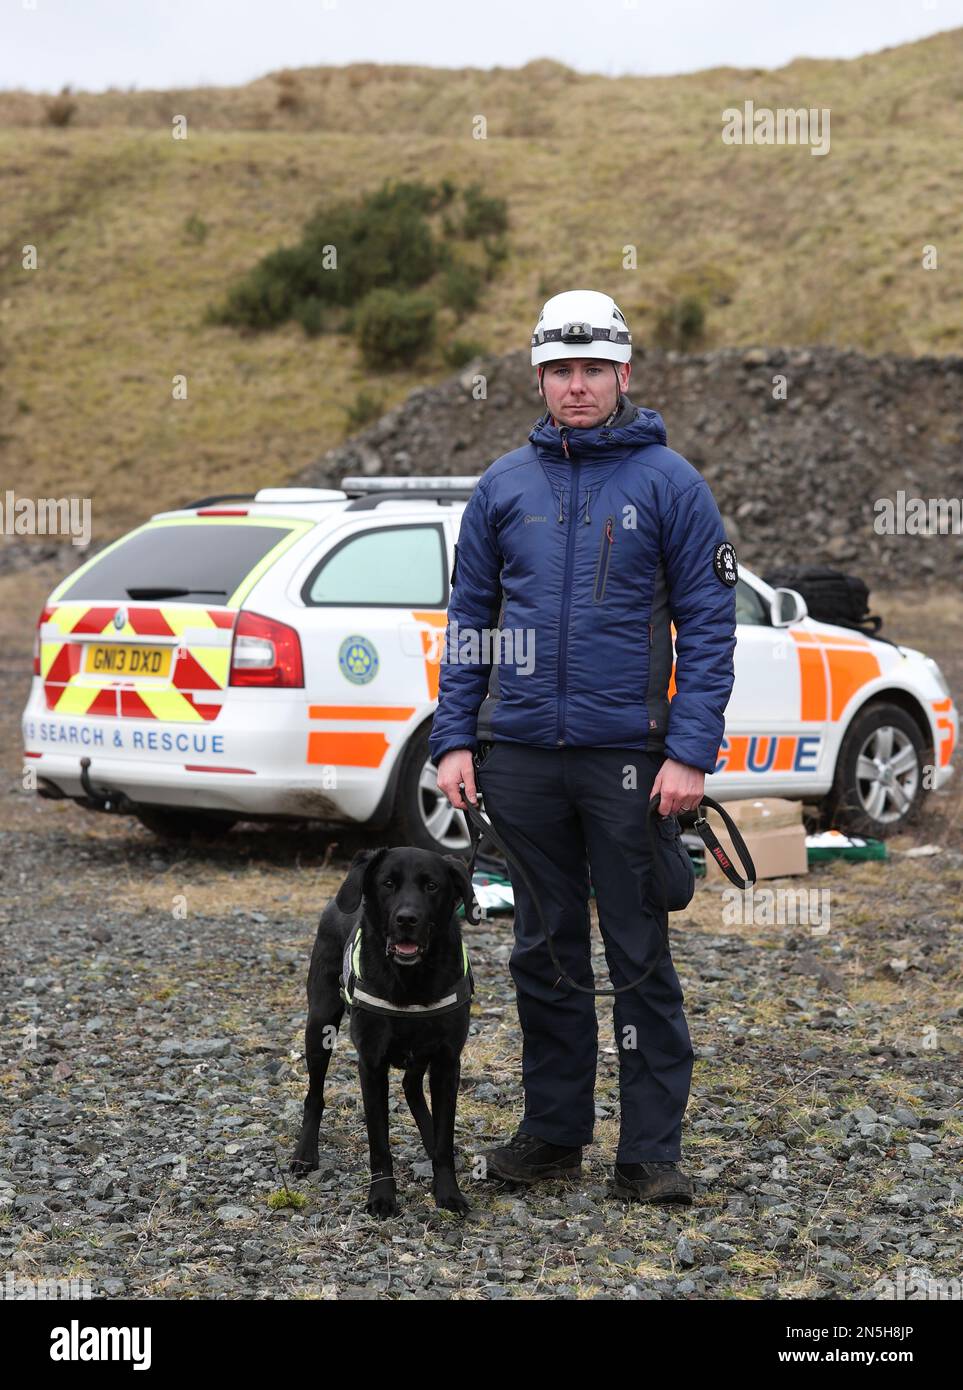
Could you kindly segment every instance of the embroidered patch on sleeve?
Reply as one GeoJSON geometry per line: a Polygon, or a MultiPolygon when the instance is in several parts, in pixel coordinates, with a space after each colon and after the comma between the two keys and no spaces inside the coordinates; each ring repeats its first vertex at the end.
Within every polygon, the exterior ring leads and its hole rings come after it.
{"type": "Polygon", "coordinates": [[[736,552],[732,544],[728,542],[722,542],[716,547],[713,559],[713,568],[718,578],[729,587],[734,587],[738,581],[737,562],[736,552]]]}

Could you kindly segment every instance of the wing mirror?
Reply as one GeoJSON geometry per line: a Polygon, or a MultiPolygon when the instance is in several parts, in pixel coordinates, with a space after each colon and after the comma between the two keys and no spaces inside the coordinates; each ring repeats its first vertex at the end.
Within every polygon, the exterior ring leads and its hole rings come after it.
{"type": "Polygon", "coordinates": [[[805,618],[808,614],[807,605],[801,594],[794,590],[787,588],[776,588],[770,604],[770,612],[771,622],[774,627],[786,627],[805,618]]]}

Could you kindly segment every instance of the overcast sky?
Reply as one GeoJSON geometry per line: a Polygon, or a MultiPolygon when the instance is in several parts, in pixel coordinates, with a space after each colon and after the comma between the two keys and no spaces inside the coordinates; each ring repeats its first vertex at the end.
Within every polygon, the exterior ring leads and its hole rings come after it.
{"type": "Polygon", "coordinates": [[[852,57],[963,25],[963,0],[797,0],[787,5],[774,0],[495,0],[0,0],[0,87],[55,92],[68,82],[76,89],[93,90],[239,84],[277,68],[368,61],[454,67],[520,66],[534,58],[549,57],[586,72],[662,74],[693,71],[719,65],[777,67],[797,57],[852,57]]]}

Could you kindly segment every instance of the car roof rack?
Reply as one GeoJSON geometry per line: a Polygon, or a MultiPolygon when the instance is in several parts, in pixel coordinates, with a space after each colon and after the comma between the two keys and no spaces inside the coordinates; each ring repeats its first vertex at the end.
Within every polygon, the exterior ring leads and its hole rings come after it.
{"type": "Polygon", "coordinates": [[[351,498],[346,510],[374,509],[382,502],[405,500],[418,501],[435,500],[438,504],[469,499],[478,481],[478,475],[456,477],[408,476],[374,478],[352,476],[341,478],[341,488],[351,498]]]}
{"type": "Polygon", "coordinates": [[[436,501],[439,505],[468,499],[471,495],[471,490],[420,490],[408,489],[401,491],[387,491],[370,495],[358,496],[349,501],[345,510],[358,510],[373,509],[386,501],[436,501]]]}
{"type": "Polygon", "coordinates": [[[254,494],[247,493],[245,494],[224,494],[207,497],[184,504],[177,510],[192,510],[229,502],[254,501],[254,494]]]}
{"type": "Polygon", "coordinates": [[[341,490],[300,487],[289,487],[271,488],[260,488],[256,493],[215,495],[184,504],[179,510],[191,510],[210,507],[225,503],[234,503],[243,502],[289,506],[294,505],[313,505],[320,502],[345,501],[345,495],[341,490]]]}

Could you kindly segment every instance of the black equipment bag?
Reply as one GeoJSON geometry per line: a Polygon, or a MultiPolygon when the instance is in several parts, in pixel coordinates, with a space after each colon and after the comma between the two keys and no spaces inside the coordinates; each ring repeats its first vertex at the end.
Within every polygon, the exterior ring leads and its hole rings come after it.
{"type": "Polygon", "coordinates": [[[882,625],[882,617],[869,614],[869,589],[863,580],[836,570],[816,567],[807,569],[779,571],[763,576],[764,582],[774,588],[788,588],[797,591],[805,600],[809,614],[814,620],[856,629],[873,637],[882,625]]]}

